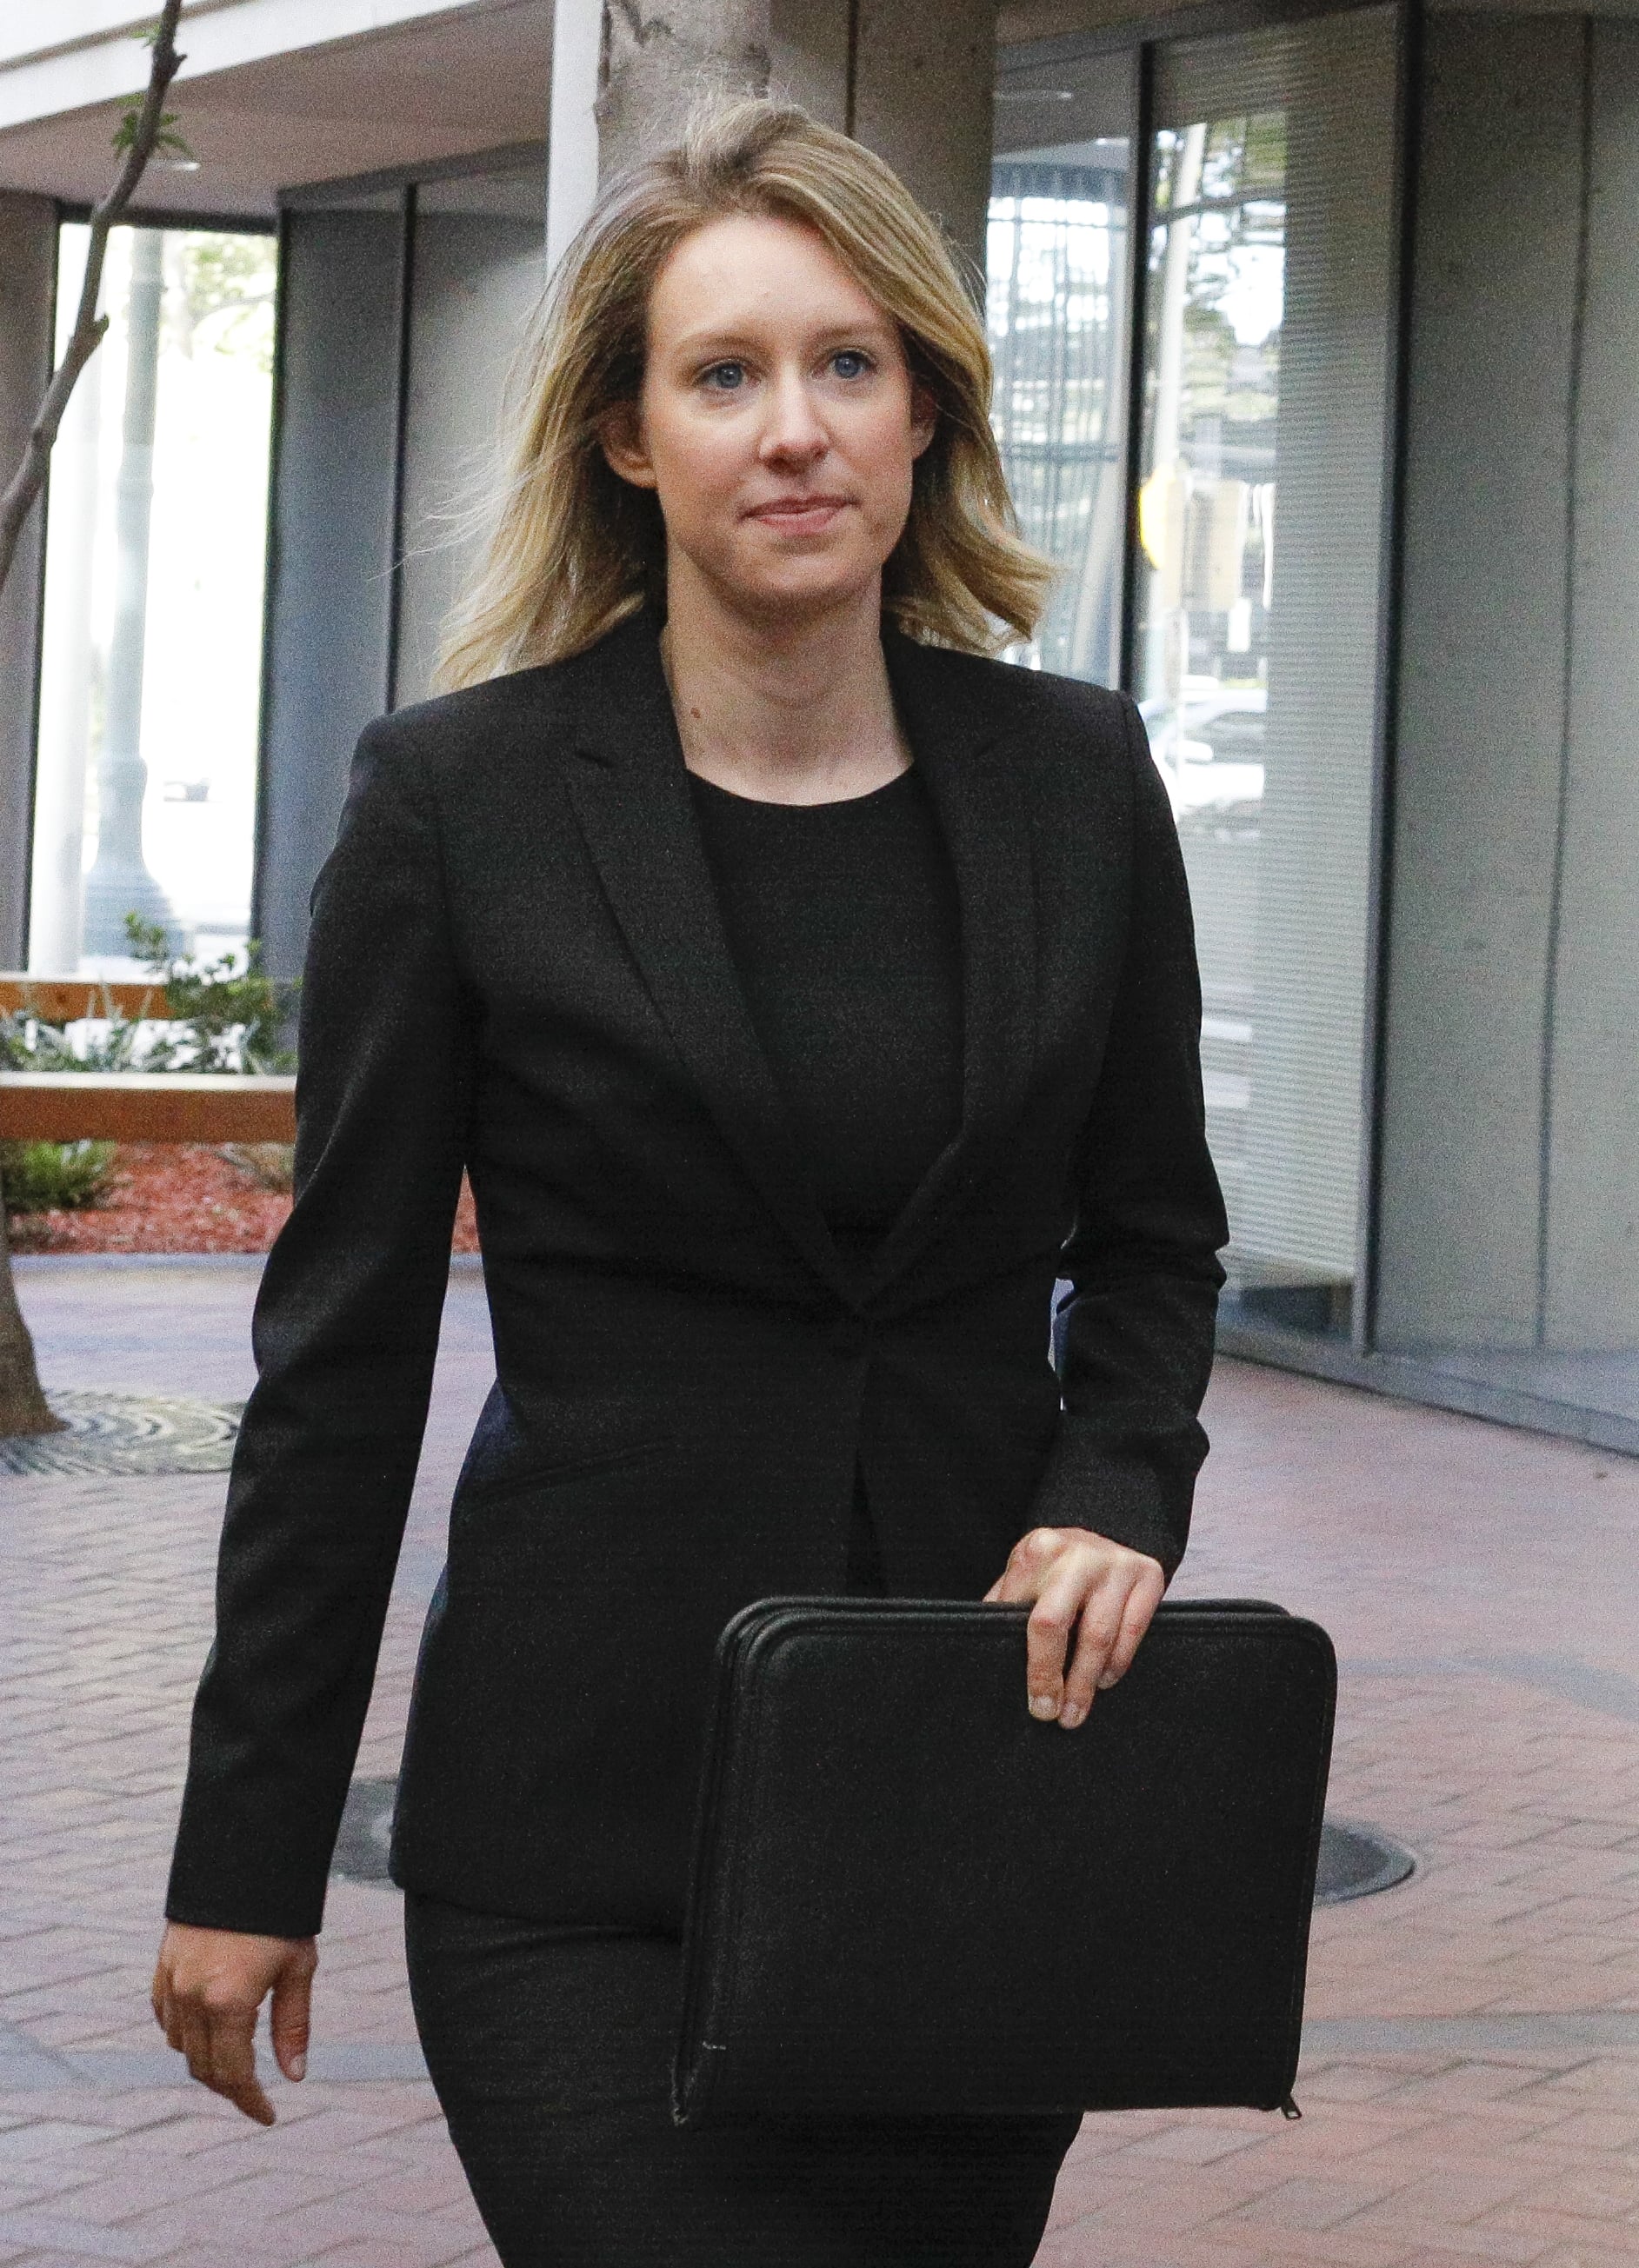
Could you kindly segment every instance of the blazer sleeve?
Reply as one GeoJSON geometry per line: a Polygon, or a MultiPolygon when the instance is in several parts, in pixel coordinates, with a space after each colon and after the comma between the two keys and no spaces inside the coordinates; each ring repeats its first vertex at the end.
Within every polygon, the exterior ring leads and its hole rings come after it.
{"type": "Polygon", "coordinates": [[[425,1428],[464,1153],[471,1042],[447,922],[436,829],[404,775],[390,720],[379,720],[360,739],[336,847],[316,882],[300,1011],[294,1208],[266,1263],[252,1328],[258,1378],[236,1443],[218,1564],[215,1635],[194,1705],[189,1763],[166,1911],[177,1921],[290,1937],[319,1928],[330,1857],[360,1736],[425,1428]]]}
{"type": "Polygon", "coordinates": [[[1032,1525],[1083,1525],[1159,1560],[1170,1578],[1185,1550],[1194,1480],[1208,1446],[1198,1417],[1212,1365],[1217,1296],[1225,1277],[1216,1256],[1229,1233],[1206,1135],[1200,1050],[1200,997],[1186,879],[1170,807],[1134,703],[1122,696],[1133,799],[1131,896],[1126,951],[1098,1087],[1075,1155],[1075,1226],[1061,1254],[1060,1274],[1071,1286],[1059,1305],[1054,1337],[1064,1405],[1059,1433],[1031,1509],[1032,1525]]]}

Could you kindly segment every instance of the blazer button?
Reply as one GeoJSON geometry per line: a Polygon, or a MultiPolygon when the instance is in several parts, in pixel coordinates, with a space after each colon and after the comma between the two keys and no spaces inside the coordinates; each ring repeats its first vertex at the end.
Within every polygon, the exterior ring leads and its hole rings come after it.
{"type": "Polygon", "coordinates": [[[845,1358],[856,1358],[867,1352],[872,1341],[869,1324],[862,1318],[848,1311],[845,1311],[833,1320],[828,1333],[829,1343],[835,1352],[845,1358]]]}

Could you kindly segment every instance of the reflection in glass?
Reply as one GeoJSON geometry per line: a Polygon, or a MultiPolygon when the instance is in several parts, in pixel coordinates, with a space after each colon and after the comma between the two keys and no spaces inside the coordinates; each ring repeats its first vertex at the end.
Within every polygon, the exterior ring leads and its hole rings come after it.
{"type": "Polygon", "coordinates": [[[987,247],[987,323],[995,372],[993,421],[1023,534],[1063,569],[1035,640],[1014,657],[1040,667],[1112,684],[1118,675],[1122,541],[1128,144],[1123,136],[1010,151],[993,166],[987,247]]]}
{"type": "Polygon", "coordinates": [[[1284,117],[1276,113],[1159,132],[1155,138],[1155,225],[1150,257],[1150,332],[1145,472],[1139,499],[1142,700],[1157,760],[1167,775],[1176,809],[1257,806],[1263,793],[1262,724],[1267,696],[1285,238],[1284,117]]]}
{"type": "MultiPolygon", "coordinates": [[[[249,925],[277,254],[271,236],[202,231],[114,231],[104,279],[109,331],[77,387],[53,454],[48,497],[41,709],[28,965],[49,974],[96,967],[114,974],[129,960],[122,921],[127,911],[166,926],[173,948],[217,955],[242,946],[249,925]]],[[[58,353],[71,323],[86,253],[86,228],[69,224],[59,232],[58,353]]]]}

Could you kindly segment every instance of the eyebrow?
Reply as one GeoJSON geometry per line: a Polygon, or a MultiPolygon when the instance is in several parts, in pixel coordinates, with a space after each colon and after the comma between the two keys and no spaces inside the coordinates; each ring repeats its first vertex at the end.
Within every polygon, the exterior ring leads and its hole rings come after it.
{"type": "MultiPolygon", "coordinates": [[[[671,349],[679,357],[691,358],[712,353],[728,355],[742,350],[754,350],[763,342],[752,333],[712,328],[686,333],[671,349]]],[[[890,337],[895,334],[891,320],[878,313],[851,322],[831,324],[814,333],[807,343],[812,348],[872,334],[890,337]]]]}

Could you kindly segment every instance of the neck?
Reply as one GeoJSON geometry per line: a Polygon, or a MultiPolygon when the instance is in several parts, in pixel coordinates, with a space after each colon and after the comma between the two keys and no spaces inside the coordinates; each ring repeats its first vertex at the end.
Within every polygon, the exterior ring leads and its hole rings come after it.
{"type": "Polygon", "coordinates": [[[668,574],[668,615],[661,649],[688,769],[724,787],[766,800],[804,804],[867,792],[904,770],[910,759],[897,726],[881,642],[880,578],[833,608],[812,615],[788,608],[751,617],[729,607],[683,563],[674,562],[668,574]]]}

